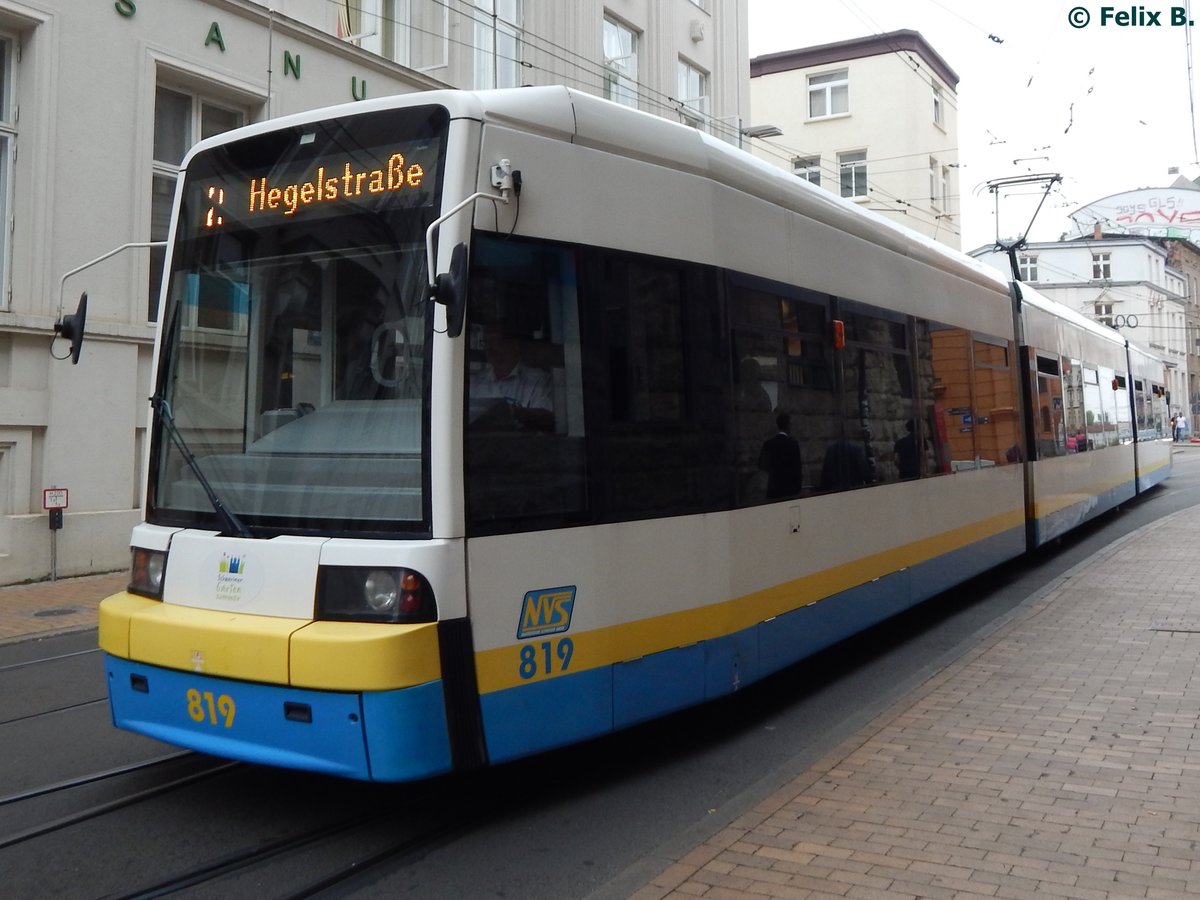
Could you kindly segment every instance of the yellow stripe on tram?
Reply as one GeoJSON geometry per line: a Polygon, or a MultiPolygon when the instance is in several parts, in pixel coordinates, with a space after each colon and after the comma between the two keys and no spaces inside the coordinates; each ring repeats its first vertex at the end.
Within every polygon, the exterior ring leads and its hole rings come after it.
{"type": "Polygon", "coordinates": [[[1024,526],[1024,510],[1016,509],[927,538],[864,557],[743,596],[699,608],[674,612],[570,635],[556,635],[545,641],[533,640],[534,647],[543,644],[550,665],[538,667],[535,674],[529,675],[529,668],[522,669],[522,652],[529,654],[530,641],[476,653],[476,665],[481,694],[507,689],[565,672],[552,663],[563,656],[556,646],[565,638],[571,641],[570,674],[728,635],[881,577],[1024,526]]]}

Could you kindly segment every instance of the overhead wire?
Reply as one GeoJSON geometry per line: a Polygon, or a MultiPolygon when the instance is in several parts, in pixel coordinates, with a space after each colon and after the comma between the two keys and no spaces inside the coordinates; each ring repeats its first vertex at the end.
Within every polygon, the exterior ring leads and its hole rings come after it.
{"type": "Polygon", "coordinates": [[[1186,21],[1184,27],[1185,47],[1187,70],[1188,75],[1187,79],[1189,110],[1193,148],[1193,164],[1200,163],[1200,152],[1197,148],[1197,127],[1195,105],[1193,73],[1193,62],[1192,23],[1190,8],[1191,0],[1185,0],[1185,7],[1186,21]]]}
{"type": "MultiPolygon", "coordinates": [[[[961,237],[961,225],[955,221],[959,214],[946,211],[937,212],[920,205],[926,198],[907,200],[879,186],[870,173],[874,159],[868,159],[867,201],[883,202],[897,204],[901,209],[890,210],[896,212],[903,212],[931,227],[945,227],[961,237]]],[[[817,151],[808,152],[797,150],[777,141],[760,138],[755,144],[766,154],[791,164],[798,160],[818,158],[817,151]]],[[[827,178],[835,185],[840,184],[842,170],[832,159],[827,163],[824,156],[820,156],[819,170],[823,181],[827,178]]],[[[890,160],[901,159],[907,156],[921,156],[921,153],[884,158],[890,160]]],[[[923,170],[919,168],[884,171],[886,173],[923,170]]],[[[953,194],[948,197],[954,204],[958,204],[959,194],[953,194]]]]}
{"type": "MultiPolygon", "coordinates": [[[[606,76],[619,74],[603,61],[582,54],[526,28],[522,23],[509,21],[498,15],[487,11],[466,0],[428,0],[432,5],[454,14],[464,16],[470,23],[491,26],[498,22],[514,30],[520,43],[551,61],[561,63],[569,71],[556,71],[545,62],[507,55],[492,47],[480,46],[473,40],[453,37],[448,32],[432,31],[389,14],[382,8],[364,13],[392,26],[402,26],[413,33],[430,37],[467,50],[485,52],[521,69],[540,71],[555,77],[566,79],[578,86],[594,91],[601,89],[606,76]]],[[[681,113],[682,102],[637,80],[633,92],[640,104],[659,110],[681,113]]],[[[715,126],[729,136],[737,136],[738,128],[719,124],[715,126]]],[[[325,0],[332,5],[343,8],[347,0],[325,0]]]]}
{"type": "MultiPolygon", "coordinates": [[[[605,62],[575,51],[524,27],[521,23],[508,21],[498,14],[484,9],[467,0],[429,0],[434,6],[466,18],[469,23],[485,25],[491,31],[501,24],[513,30],[520,47],[527,52],[514,56],[503,53],[498,46],[481,46],[475,41],[475,28],[469,40],[403,20],[380,5],[373,10],[359,10],[360,18],[375,18],[380,26],[402,26],[411,33],[436,39],[471,52],[483,52],[519,70],[525,69],[564,79],[591,92],[602,92],[606,78],[618,78],[621,73],[605,62]]],[[[626,76],[618,81],[620,88],[635,98],[639,106],[656,112],[677,115],[683,120],[702,121],[708,133],[739,146],[744,136],[739,124],[732,124],[688,104],[688,98],[676,98],[643,82],[626,76]]],[[[868,173],[867,184],[872,200],[896,205],[931,227],[943,227],[957,233],[959,226],[948,222],[958,216],[923,209],[917,202],[904,199],[885,189],[868,173]]],[[[899,56],[917,77],[932,90],[933,76],[924,72],[920,63],[907,54],[899,56]]],[[[841,176],[841,170],[822,165],[823,172],[838,182],[841,176]]],[[[948,109],[957,109],[954,91],[942,95],[948,109]]],[[[795,154],[785,149],[782,153],[765,151],[789,163],[795,154]]],[[[326,0],[341,10],[347,9],[346,0],[326,0]]],[[[902,157],[889,157],[879,160],[867,160],[872,164],[902,157]]],[[[904,49],[896,46],[892,51],[899,53],[904,49]]],[[[919,158],[923,151],[908,155],[919,158]]],[[[769,143],[760,139],[760,146],[769,143]]],[[[943,155],[952,151],[940,150],[943,155]]]]}

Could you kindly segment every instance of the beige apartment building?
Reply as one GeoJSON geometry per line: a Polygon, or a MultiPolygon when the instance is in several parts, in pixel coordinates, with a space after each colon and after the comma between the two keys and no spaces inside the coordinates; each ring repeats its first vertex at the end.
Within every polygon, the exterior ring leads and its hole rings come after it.
{"type": "Polygon", "coordinates": [[[141,518],[152,351],[163,250],[144,246],[166,237],[174,184],[184,152],[197,140],[243,124],[326,105],[431,88],[479,88],[561,83],[683,121],[737,143],[748,106],[745,0],[436,0],[96,0],[0,0],[0,436],[0,584],[43,578],[51,572],[51,545],[44,491],[66,488],[64,527],[56,533],[57,575],[125,569],[130,528],[141,518]],[[78,366],[63,358],[68,345],[53,338],[55,322],[75,311],[81,292],[88,292],[87,336],[78,366]]]}
{"type": "Polygon", "coordinates": [[[750,102],[755,122],[771,124],[782,133],[753,144],[752,152],[802,178],[955,249],[960,248],[957,94],[958,76],[918,32],[905,30],[760,56],[751,60],[750,102]]]}

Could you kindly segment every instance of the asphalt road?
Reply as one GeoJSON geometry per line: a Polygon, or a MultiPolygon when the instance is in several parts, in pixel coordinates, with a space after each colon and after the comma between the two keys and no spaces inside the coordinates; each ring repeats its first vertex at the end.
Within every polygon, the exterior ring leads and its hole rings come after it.
{"type": "Polygon", "coordinates": [[[114,730],[109,723],[94,632],[0,647],[0,867],[12,896],[86,898],[106,896],[275,897],[287,896],[465,898],[611,898],[628,896],[666,866],[789,780],[985,636],[1030,595],[1113,540],[1171,512],[1200,502],[1200,449],[1177,452],[1175,473],[1167,484],[1044,551],[1000,569],[731,698],[596,742],[479,773],[415,786],[374,786],[247,766],[221,768],[205,757],[174,758],[175,749],[114,730]],[[114,775],[116,768],[166,756],[173,759],[157,766],[114,775]],[[102,775],[86,784],[65,783],[91,774],[102,775]]]}

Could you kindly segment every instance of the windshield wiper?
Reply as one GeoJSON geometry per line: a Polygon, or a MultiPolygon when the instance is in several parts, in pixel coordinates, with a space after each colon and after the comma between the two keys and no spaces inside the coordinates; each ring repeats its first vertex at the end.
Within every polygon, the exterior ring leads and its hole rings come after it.
{"type": "Polygon", "coordinates": [[[206,477],[175,423],[169,402],[159,393],[150,398],[152,407],[164,425],[169,436],[178,449],[202,488],[223,525],[223,531],[244,538],[254,538],[253,534],[234,512],[226,508],[218,495],[206,477]]]}

